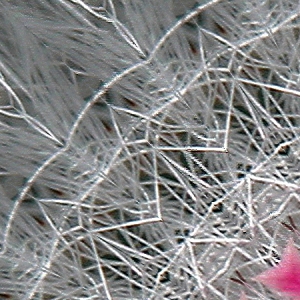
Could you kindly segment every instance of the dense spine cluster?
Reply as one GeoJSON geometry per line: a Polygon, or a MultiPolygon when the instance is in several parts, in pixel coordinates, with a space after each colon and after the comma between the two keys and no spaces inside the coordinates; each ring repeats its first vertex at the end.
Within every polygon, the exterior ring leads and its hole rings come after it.
{"type": "MultiPolygon", "coordinates": [[[[225,299],[281,299],[298,296],[299,286],[273,287],[281,271],[299,264],[298,252],[300,211],[299,197],[300,109],[300,7],[298,1],[274,0],[229,1],[215,0],[151,0],[147,1],[123,0],[66,0],[52,1],[32,0],[24,1],[12,0],[0,2],[0,299],[108,299],[112,300],[225,299]]],[[[298,273],[292,271],[293,283],[298,284],[298,273]]]]}

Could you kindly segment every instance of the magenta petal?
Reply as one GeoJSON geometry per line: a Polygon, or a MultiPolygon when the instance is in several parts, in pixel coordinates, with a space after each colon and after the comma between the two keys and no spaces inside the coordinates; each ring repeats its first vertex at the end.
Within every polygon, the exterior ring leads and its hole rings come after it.
{"type": "Polygon", "coordinates": [[[291,239],[283,253],[282,258],[280,262],[277,266],[270,269],[266,271],[254,278],[254,280],[258,281],[273,289],[286,294],[290,296],[300,296],[300,256],[297,249],[295,248],[293,240],[291,239]]]}

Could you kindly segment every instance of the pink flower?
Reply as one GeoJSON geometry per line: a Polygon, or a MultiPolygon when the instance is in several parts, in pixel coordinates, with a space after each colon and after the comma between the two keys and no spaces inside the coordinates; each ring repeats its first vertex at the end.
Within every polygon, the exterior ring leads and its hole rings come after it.
{"type": "Polygon", "coordinates": [[[300,256],[298,251],[294,245],[293,239],[290,239],[286,248],[283,253],[281,260],[278,265],[262,273],[253,279],[271,288],[278,291],[283,293],[291,297],[295,300],[300,300],[300,256]]]}

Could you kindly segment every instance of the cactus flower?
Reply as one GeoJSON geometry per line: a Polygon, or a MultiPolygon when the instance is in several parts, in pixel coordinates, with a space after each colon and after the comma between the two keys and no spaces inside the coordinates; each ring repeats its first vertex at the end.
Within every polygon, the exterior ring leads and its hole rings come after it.
{"type": "Polygon", "coordinates": [[[280,292],[290,297],[294,300],[300,300],[300,255],[294,244],[293,240],[290,239],[286,248],[283,253],[281,260],[278,265],[262,273],[254,278],[254,280],[258,281],[270,288],[280,292]]]}

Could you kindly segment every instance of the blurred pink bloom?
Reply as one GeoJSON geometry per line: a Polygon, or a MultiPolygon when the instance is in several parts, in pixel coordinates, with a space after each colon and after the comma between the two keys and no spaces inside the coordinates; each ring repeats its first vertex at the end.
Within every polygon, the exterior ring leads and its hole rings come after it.
{"type": "Polygon", "coordinates": [[[288,296],[293,298],[293,300],[300,300],[300,255],[298,251],[294,245],[293,239],[290,239],[287,246],[282,255],[281,260],[278,265],[262,273],[253,279],[260,282],[269,287],[273,289],[283,293],[288,296]]]}

